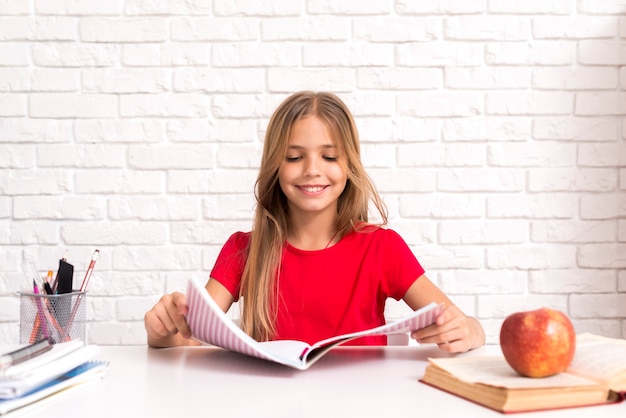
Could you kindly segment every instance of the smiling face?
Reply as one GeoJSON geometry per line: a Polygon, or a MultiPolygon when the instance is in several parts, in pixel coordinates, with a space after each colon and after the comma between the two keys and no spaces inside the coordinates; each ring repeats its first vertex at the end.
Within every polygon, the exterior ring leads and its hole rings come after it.
{"type": "Polygon", "coordinates": [[[340,151],[337,147],[326,124],[316,116],[308,116],[294,122],[292,126],[288,144],[288,149],[284,160],[279,167],[278,178],[281,189],[286,196],[291,216],[318,215],[328,216],[331,220],[336,216],[338,199],[346,187],[347,175],[340,151]]]}

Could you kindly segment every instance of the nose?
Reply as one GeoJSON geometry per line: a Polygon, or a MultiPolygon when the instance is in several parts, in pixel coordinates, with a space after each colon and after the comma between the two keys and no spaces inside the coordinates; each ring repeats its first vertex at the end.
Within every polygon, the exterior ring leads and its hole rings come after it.
{"type": "Polygon", "coordinates": [[[320,175],[320,162],[317,158],[311,157],[312,158],[307,158],[305,161],[304,174],[306,177],[315,177],[319,175],[320,175]]]}

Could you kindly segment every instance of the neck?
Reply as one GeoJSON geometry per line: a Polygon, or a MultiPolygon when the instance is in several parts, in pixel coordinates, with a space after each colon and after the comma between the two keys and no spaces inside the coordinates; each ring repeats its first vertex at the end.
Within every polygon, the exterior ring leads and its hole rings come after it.
{"type": "Polygon", "coordinates": [[[329,220],[317,219],[310,219],[305,222],[300,221],[298,222],[292,222],[291,229],[287,237],[288,242],[295,247],[304,250],[318,250],[327,248],[335,244],[339,239],[335,223],[335,218],[329,220]]]}

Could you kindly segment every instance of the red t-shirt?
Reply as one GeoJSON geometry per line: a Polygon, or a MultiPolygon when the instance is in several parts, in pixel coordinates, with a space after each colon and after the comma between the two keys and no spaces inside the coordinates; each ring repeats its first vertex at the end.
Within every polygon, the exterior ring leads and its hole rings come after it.
{"type": "MultiPolygon", "coordinates": [[[[379,228],[369,232],[352,232],[343,237],[338,243],[327,249],[311,251],[300,250],[286,243],[284,247],[279,284],[280,300],[277,307],[276,340],[293,339],[312,344],[323,339],[346,333],[360,331],[384,324],[384,306],[387,298],[401,299],[414,281],[425,272],[403,239],[393,230],[379,228]]],[[[237,301],[239,295],[239,287],[247,253],[247,247],[250,233],[237,232],[230,237],[222,249],[210,275],[227,288],[237,301]]],[[[350,341],[354,345],[386,345],[386,336],[375,336],[350,341]]]]}

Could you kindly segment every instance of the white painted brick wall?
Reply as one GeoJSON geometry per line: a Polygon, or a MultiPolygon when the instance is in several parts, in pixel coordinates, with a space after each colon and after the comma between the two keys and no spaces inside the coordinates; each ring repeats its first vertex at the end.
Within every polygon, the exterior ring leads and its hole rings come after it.
{"type": "MultiPolygon", "coordinates": [[[[18,342],[19,301],[15,294],[25,283],[19,264],[34,258],[42,271],[54,268],[67,248],[79,282],[94,248],[102,251],[89,288],[89,340],[101,344],[144,344],[143,314],[166,292],[184,289],[188,276],[207,277],[224,240],[235,230],[249,230],[254,202],[252,193],[268,118],[278,103],[297,89],[330,90],[344,98],[356,116],[363,144],[363,160],[390,209],[390,225],[403,235],[433,279],[466,311],[481,318],[491,343],[497,341],[501,322],[510,312],[548,306],[568,312],[578,330],[626,338],[626,3],[622,0],[496,0],[368,1],[122,0],[7,0],[0,2],[0,343],[18,342]]],[[[407,308],[392,302],[388,316],[401,315],[407,308]]]]}

